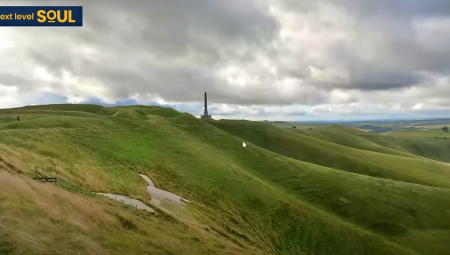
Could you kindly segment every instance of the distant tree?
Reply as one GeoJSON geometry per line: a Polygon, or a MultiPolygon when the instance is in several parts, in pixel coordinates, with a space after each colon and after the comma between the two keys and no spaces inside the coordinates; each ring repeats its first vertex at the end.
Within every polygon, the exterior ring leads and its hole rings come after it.
{"type": "Polygon", "coordinates": [[[312,130],[312,128],[309,128],[309,130],[312,130]]]}
{"type": "Polygon", "coordinates": [[[293,126],[293,128],[296,128],[296,126],[293,126]]]}
{"type": "Polygon", "coordinates": [[[448,132],[448,127],[446,126],[445,125],[442,129],[443,131],[448,132]]]}

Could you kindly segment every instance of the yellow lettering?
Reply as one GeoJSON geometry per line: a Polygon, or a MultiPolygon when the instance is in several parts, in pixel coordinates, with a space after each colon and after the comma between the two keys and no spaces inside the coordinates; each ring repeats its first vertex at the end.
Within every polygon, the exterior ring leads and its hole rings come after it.
{"type": "Polygon", "coordinates": [[[56,15],[57,15],[55,11],[53,10],[51,10],[47,12],[47,17],[49,21],[47,21],[52,23],[56,22],[54,20],[56,19],[56,15]],[[53,14],[52,17],[50,16],[51,12],[53,14]]]}
{"type": "Polygon", "coordinates": [[[61,18],[61,12],[59,9],[57,12],[57,16],[58,22],[61,22],[62,23],[66,21],[67,19],[67,10],[64,10],[64,19],[61,18]]]}
{"type": "Polygon", "coordinates": [[[76,21],[72,19],[72,11],[71,10],[67,11],[69,12],[69,23],[73,23],[76,22],[76,21]]]}
{"type": "MultiPolygon", "coordinates": [[[[29,15],[24,14],[20,14],[14,13],[14,20],[33,20],[34,18],[34,13],[32,14],[27,14],[29,15]]],[[[0,15],[0,18],[1,20],[6,19],[11,19],[12,21],[13,17],[12,14],[7,14],[9,15],[0,15]]]]}
{"type": "Polygon", "coordinates": [[[46,16],[43,16],[47,13],[43,10],[39,10],[37,13],[37,16],[41,18],[38,18],[37,20],[38,22],[42,22],[41,23],[46,21],[46,16]]]}
{"type": "Polygon", "coordinates": [[[15,12],[15,19],[18,20],[22,20],[31,19],[28,17],[31,17],[31,15],[27,15],[23,14],[25,15],[17,14],[15,12]]]}

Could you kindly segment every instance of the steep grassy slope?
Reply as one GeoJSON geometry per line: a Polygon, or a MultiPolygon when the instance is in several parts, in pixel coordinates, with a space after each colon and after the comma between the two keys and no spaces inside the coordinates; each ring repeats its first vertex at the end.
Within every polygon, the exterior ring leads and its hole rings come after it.
{"type": "Polygon", "coordinates": [[[293,132],[287,129],[278,128],[271,125],[259,122],[226,120],[217,121],[211,120],[209,123],[227,132],[268,150],[296,159],[316,164],[346,171],[377,177],[438,187],[450,188],[450,172],[448,166],[442,163],[434,161],[422,159],[410,154],[400,152],[396,155],[386,154],[352,148],[293,132]]]}
{"type": "MultiPolygon", "coordinates": [[[[131,230],[121,227],[116,215],[105,222],[87,221],[88,226],[72,229],[82,244],[91,244],[104,253],[121,253],[130,248],[132,254],[147,252],[165,254],[251,254],[398,254],[444,254],[449,248],[450,235],[448,219],[450,215],[449,190],[365,176],[325,167],[289,158],[273,152],[273,148],[258,147],[252,140],[246,140],[249,146],[243,149],[241,139],[187,114],[173,114],[159,108],[156,115],[147,116],[148,120],[113,116],[120,109],[110,108],[107,114],[83,116],[76,114],[27,114],[27,118],[19,123],[0,124],[1,146],[1,168],[21,174],[8,177],[31,186],[38,185],[24,176],[30,176],[35,165],[55,165],[57,176],[68,190],[63,199],[55,200],[54,196],[41,194],[41,186],[32,188],[33,196],[14,185],[2,185],[9,196],[2,196],[2,210],[10,212],[2,218],[2,233],[7,233],[9,245],[20,254],[28,254],[21,247],[33,248],[35,228],[15,230],[18,221],[26,221],[34,209],[29,210],[34,201],[65,201],[73,196],[83,200],[102,211],[110,211],[109,215],[121,214],[120,219],[130,219],[138,229],[131,230]],[[130,210],[101,198],[81,197],[85,190],[120,193],[145,200],[145,184],[136,173],[144,173],[151,177],[159,187],[172,191],[192,201],[190,207],[195,218],[177,235],[171,235],[171,243],[158,244],[158,240],[182,228],[179,224],[130,210]],[[30,240],[21,246],[20,233],[28,233],[30,240]],[[206,225],[211,234],[203,234],[206,225]],[[103,233],[114,232],[110,237],[103,233]]],[[[46,214],[42,205],[40,218],[57,224],[46,224],[58,228],[50,233],[39,233],[49,241],[67,229],[66,219],[84,219],[90,208],[80,208],[78,203],[66,202],[79,211],[70,211],[70,217],[58,217],[59,213],[46,214]]],[[[428,181],[445,186],[445,176],[439,171],[429,173],[428,181]]],[[[0,112],[0,120],[13,118],[9,116],[0,112]]],[[[52,187],[52,194],[62,192],[59,187],[52,187]]],[[[54,206],[64,211],[66,207],[55,202],[54,206]]],[[[417,159],[399,156],[407,160],[421,161],[417,159]]],[[[369,161],[375,168],[379,162],[369,161]]],[[[67,245],[68,249],[78,249],[67,245]]]]}
{"type": "Polygon", "coordinates": [[[104,198],[95,198],[72,193],[52,185],[40,183],[0,169],[0,254],[15,255],[19,254],[36,255],[53,254],[57,255],[102,254],[190,254],[194,255],[201,254],[263,254],[253,251],[248,247],[243,248],[228,240],[214,235],[196,226],[183,224],[161,215],[153,216],[104,198]]]}
{"type": "Polygon", "coordinates": [[[435,136],[428,133],[436,131],[416,131],[388,132],[381,134],[376,134],[362,131],[346,127],[332,126],[334,127],[319,128],[311,130],[295,130],[297,132],[317,138],[339,144],[355,148],[391,154],[398,155],[404,152],[441,161],[450,162],[450,140],[442,139],[426,138],[435,136]]]}
{"type": "MultiPolygon", "coordinates": [[[[208,230],[194,222],[183,223],[166,217],[162,214],[156,217],[146,214],[99,197],[90,197],[93,191],[103,191],[124,194],[146,201],[150,198],[145,189],[146,185],[137,173],[117,163],[106,155],[95,155],[83,147],[78,147],[67,138],[83,137],[88,140],[99,132],[113,132],[120,136],[121,132],[133,132],[141,129],[133,121],[114,117],[80,118],[78,113],[73,116],[65,114],[51,117],[45,115],[29,117],[19,124],[8,125],[9,129],[1,131],[2,143],[0,147],[1,189],[0,196],[1,202],[0,251],[12,254],[196,254],[263,254],[241,240],[236,240],[226,235],[224,229],[211,221],[208,230]],[[36,183],[24,176],[31,176],[35,165],[42,166],[55,166],[54,172],[61,183],[57,186],[36,183]],[[21,175],[5,173],[4,169],[21,175]],[[96,159],[104,158],[108,165],[102,165],[103,160],[96,159]],[[61,187],[72,192],[64,192],[61,187]]],[[[11,118],[2,114],[0,118],[11,118]]]]}

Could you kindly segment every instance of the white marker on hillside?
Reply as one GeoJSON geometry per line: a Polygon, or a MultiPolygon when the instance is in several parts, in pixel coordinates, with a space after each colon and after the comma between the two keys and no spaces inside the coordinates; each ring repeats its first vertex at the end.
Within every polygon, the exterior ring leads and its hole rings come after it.
{"type": "Polygon", "coordinates": [[[245,149],[246,145],[245,142],[243,142],[243,146],[245,149]]]}

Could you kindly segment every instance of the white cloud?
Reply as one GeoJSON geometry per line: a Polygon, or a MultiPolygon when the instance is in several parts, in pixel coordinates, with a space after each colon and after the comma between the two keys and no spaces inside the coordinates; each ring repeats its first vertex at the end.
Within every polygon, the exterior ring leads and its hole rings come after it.
{"type": "Polygon", "coordinates": [[[16,102],[18,101],[18,96],[17,87],[1,85],[0,83],[0,108],[3,108],[16,106],[20,105],[16,102]]]}
{"type": "Polygon", "coordinates": [[[429,51],[438,52],[450,52],[450,17],[444,18],[440,17],[436,18],[418,19],[414,20],[414,26],[416,38],[420,46],[429,51]]]}
{"type": "Polygon", "coordinates": [[[414,110],[423,110],[424,108],[424,104],[423,103],[419,103],[415,105],[411,108],[414,110]]]}

